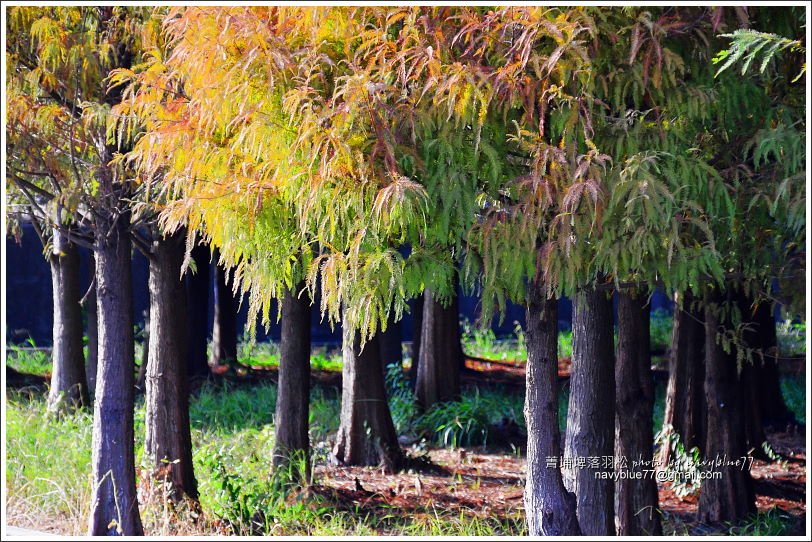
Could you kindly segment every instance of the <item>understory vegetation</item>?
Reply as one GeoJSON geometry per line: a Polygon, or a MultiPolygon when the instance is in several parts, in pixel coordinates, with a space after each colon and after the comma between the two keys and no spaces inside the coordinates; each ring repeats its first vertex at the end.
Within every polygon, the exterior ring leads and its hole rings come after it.
{"type": "MultiPolygon", "coordinates": [[[[269,461],[274,441],[273,407],[277,391],[272,382],[247,383],[207,382],[192,396],[190,409],[195,469],[200,491],[200,510],[166,504],[147,489],[150,483],[146,467],[139,471],[142,516],[148,535],[188,534],[357,535],[459,535],[463,536],[526,535],[526,525],[520,507],[509,517],[482,517],[473,510],[468,514],[428,506],[419,514],[408,515],[372,510],[342,508],[323,494],[312,490],[289,491],[270,474],[269,461]],[[179,514],[193,521],[176,521],[179,514]]],[[[6,414],[8,514],[11,522],[55,529],[66,534],[80,534],[84,531],[90,492],[92,413],[89,409],[74,411],[58,419],[49,415],[43,389],[9,390],[6,414]]],[[[409,383],[400,367],[388,366],[387,384],[394,421],[411,457],[425,461],[427,449],[465,447],[524,456],[525,423],[522,412],[524,391],[493,385],[467,387],[461,401],[438,404],[424,413],[417,412],[409,383]]],[[[319,487],[318,466],[329,467],[328,451],[339,422],[340,396],[333,387],[315,386],[310,398],[310,432],[314,473],[309,487],[319,487]]],[[[778,535],[795,519],[775,509],[729,527],[729,534],[778,535]]],[[[799,421],[805,421],[804,376],[785,376],[781,386],[788,406],[799,421]]],[[[41,350],[13,350],[7,362],[17,370],[41,374],[48,372],[47,357],[41,350]]],[[[144,450],[144,403],[138,399],[135,418],[136,464],[141,466],[144,450]]],[[[654,415],[655,428],[662,422],[665,381],[657,381],[654,415]]],[[[564,382],[559,407],[561,428],[565,428],[569,386],[564,382]]],[[[666,533],[685,534],[685,526],[666,517],[666,533]]],[[[488,348],[509,348],[494,340],[488,348]]]]}

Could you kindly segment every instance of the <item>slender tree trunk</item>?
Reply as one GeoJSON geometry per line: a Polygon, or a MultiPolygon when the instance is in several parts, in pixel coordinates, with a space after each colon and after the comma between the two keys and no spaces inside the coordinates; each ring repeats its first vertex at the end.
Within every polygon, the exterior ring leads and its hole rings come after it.
{"type": "MultiPolygon", "coordinates": [[[[97,306],[96,285],[95,278],[91,278],[91,285],[88,293],[85,299],[85,305],[87,320],[87,335],[88,339],[87,344],[88,351],[87,356],[87,376],[89,391],[95,396],[96,379],[98,360],[98,325],[97,306]]],[[[90,251],[89,260],[89,267],[91,275],[95,275],[95,256],[90,251]]]]}
{"type": "Polygon", "coordinates": [[[369,340],[361,351],[359,334],[345,322],[343,326],[343,357],[341,419],[333,454],[338,461],[346,465],[374,466],[381,465],[389,472],[395,472],[403,462],[403,455],[398,443],[397,436],[387,401],[378,335],[369,340]]]}
{"type": "Polygon", "coordinates": [[[66,235],[54,227],[53,234],[53,249],[50,258],[53,292],[53,362],[51,382],[48,400],[48,409],[52,412],[59,412],[88,404],[87,382],[84,364],[82,315],[81,311],[80,266],[78,247],[67,239],[66,235]]]}
{"type": "Polygon", "coordinates": [[[784,401],[780,385],[780,375],[778,367],[778,349],[773,304],[765,301],[757,307],[754,317],[754,323],[757,327],[757,335],[759,339],[761,364],[758,377],[759,391],[757,395],[764,424],[768,426],[772,426],[795,421],[784,401]]]}
{"type": "MultiPolygon", "coordinates": [[[[706,416],[705,398],[703,386],[704,376],[704,314],[692,306],[695,302],[693,295],[686,291],[681,300],[678,295],[675,299],[674,320],[669,365],[669,378],[667,388],[663,430],[664,434],[678,433],[687,451],[694,447],[704,448],[706,416]]],[[[661,466],[667,465],[671,458],[671,447],[663,444],[659,451],[659,462],[661,466]]]]}
{"type": "Polygon", "coordinates": [[[445,308],[434,296],[428,288],[424,292],[425,297],[421,332],[420,357],[417,374],[416,395],[418,405],[424,410],[437,403],[458,400],[460,395],[460,372],[463,356],[460,340],[458,307],[455,296],[454,301],[445,308]]]}
{"type": "Polygon", "coordinates": [[[190,378],[206,378],[211,374],[208,363],[209,309],[209,301],[212,288],[210,269],[211,265],[211,257],[208,245],[200,244],[192,249],[191,256],[195,263],[195,272],[186,272],[185,279],[187,305],[189,309],[188,326],[187,373],[190,378]]]}
{"type": "Polygon", "coordinates": [[[558,461],[561,454],[561,438],[558,423],[558,354],[557,299],[542,299],[537,285],[531,285],[526,313],[526,343],[527,347],[526,398],[524,411],[528,436],[527,445],[527,478],[524,496],[529,536],[575,536],[581,534],[576,513],[576,499],[564,486],[558,461]],[[554,462],[551,466],[548,461],[554,462]]]}
{"type": "MultiPolygon", "coordinates": [[[[722,319],[720,309],[724,298],[732,306],[732,292],[728,291],[724,297],[718,291],[708,290],[705,300],[705,342],[706,364],[704,386],[707,402],[707,432],[705,449],[703,455],[706,461],[712,462],[718,459],[732,461],[740,460],[746,453],[745,439],[741,407],[735,354],[726,352],[716,336],[731,327],[731,322],[722,319]]],[[[756,511],[754,491],[749,469],[733,465],[717,465],[713,462],[708,468],[709,477],[702,481],[698,510],[698,521],[703,522],[734,521],[756,511]],[[717,472],[721,473],[721,479],[711,476],[717,472]]]]}
{"type": "Polygon", "coordinates": [[[293,291],[286,292],[282,302],[282,319],[280,365],[275,417],[276,437],[273,454],[273,466],[277,469],[291,465],[296,469],[293,476],[303,481],[309,480],[310,469],[309,458],[309,433],[310,360],[311,338],[310,317],[311,313],[310,300],[306,295],[297,295],[304,289],[304,284],[298,284],[293,291]]]}
{"type": "Polygon", "coordinates": [[[181,275],[185,237],[182,232],[153,242],[149,266],[150,270],[149,281],[150,305],[148,359],[146,375],[146,430],[145,451],[153,467],[153,475],[160,480],[170,483],[171,497],[179,501],[184,495],[197,500],[198,492],[193,469],[189,411],[189,389],[186,371],[187,353],[187,318],[186,296],[181,275]]]}
{"type": "MultiPolygon", "coordinates": [[[[100,198],[107,200],[108,216],[103,215],[97,219],[97,235],[96,270],[99,329],[99,354],[93,428],[92,465],[92,489],[89,535],[108,535],[123,534],[129,536],[143,535],[136,492],[135,477],[133,421],[134,397],[134,369],[131,262],[131,243],[128,232],[129,216],[127,212],[117,215],[112,212],[120,198],[121,188],[113,184],[111,171],[103,166],[100,176],[100,198]]],[[[107,158],[113,154],[109,148],[107,158]]]]}
{"type": "Polygon", "coordinates": [[[412,323],[412,339],[411,362],[411,372],[410,370],[412,390],[416,390],[417,380],[417,376],[419,368],[420,348],[425,294],[421,293],[414,301],[412,323]]]}
{"type": "MultiPolygon", "coordinates": [[[[217,262],[214,267],[215,278],[214,301],[214,321],[212,335],[212,344],[210,365],[214,366],[231,364],[237,360],[237,327],[236,320],[237,316],[236,303],[233,293],[226,280],[226,270],[217,262]]],[[[219,255],[215,252],[215,262],[219,259],[219,255]]]]}
{"type": "Polygon", "coordinates": [[[615,457],[620,463],[617,469],[619,476],[615,484],[617,534],[622,536],[661,535],[662,531],[659,512],[657,481],[651,475],[653,467],[653,416],[654,391],[650,347],[650,307],[644,295],[638,292],[620,292],[618,294],[618,345],[615,371],[616,409],[615,457]],[[624,472],[642,477],[623,476],[624,472]]]}
{"type": "Polygon", "coordinates": [[[566,487],[576,494],[578,521],[583,534],[589,536],[615,535],[614,512],[614,482],[612,478],[613,466],[603,459],[614,455],[614,439],[615,401],[612,302],[605,292],[586,288],[576,294],[573,305],[573,350],[565,454],[565,458],[571,458],[575,465],[564,470],[566,487]]]}

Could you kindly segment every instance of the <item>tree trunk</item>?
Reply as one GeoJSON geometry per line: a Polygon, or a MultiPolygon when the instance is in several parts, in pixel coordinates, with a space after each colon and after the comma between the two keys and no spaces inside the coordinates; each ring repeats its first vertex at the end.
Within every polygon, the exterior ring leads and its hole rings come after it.
{"type": "Polygon", "coordinates": [[[112,210],[119,200],[120,189],[112,183],[112,172],[102,167],[100,187],[101,198],[108,199],[107,211],[110,215],[97,218],[97,237],[96,270],[99,329],[99,356],[93,426],[92,467],[92,490],[89,532],[90,536],[123,534],[129,536],[143,535],[135,486],[133,419],[134,399],[134,358],[132,309],[131,242],[128,235],[129,217],[127,213],[116,215],[112,210]]]}
{"type": "Polygon", "coordinates": [[[750,351],[749,359],[742,360],[739,378],[740,386],[739,398],[744,418],[745,440],[747,449],[754,449],[757,456],[766,457],[761,446],[766,440],[764,428],[760,397],[763,392],[761,378],[762,374],[762,345],[761,330],[756,317],[753,301],[749,296],[740,293],[737,297],[743,326],[742,337],[743,346],[750,351]]]}
{"type": "Polygon", "coordinates": [[[760,340],[761,367],[758,375],[759,387],[758,399],[764,424],[768,426],[776,426],[795,421],[784,401],[780,385],[780,375],[778,367],[778,349],[773,304],[764,300],[757,308],[754,318],[754,322],[757,326],[757,335],[760,340]]]}
{"type": "Polygon", "coordinates": [[[653,416],[654,391],[650,347],[650,306],[644,295],[637,292],[622,292],[618,293],[618,345],[615,371],[616,409],[615,458],[621,462],[616,469],[619,476],[615,484],[617,534],[622,536],[661,535],[662,529],[658,507],[658,488],[653,473],[653,416]],[[624,471],[633,475],[624,477],[624,471]]]}
{"type": "Polygon", "coordinates": [[[589,536],[615,535],[614,514],[614,483],[612,479],[613,466],[603,459],[614,455],[614,442],[615,398],[612,305],[611,298],[604,292],[593,289],[585,289],[576,293],[573,305],[573,348],[565,454],[565,459],[572,458],[573,466],[564,470],[565,486],[576,495],[578,521],[583,534],[589,536]]]}
{"type": "Polygon", "coordinates": [[[197,500],[198,492],[193,467],[189,412],[189,389],[186,371],[187,353],[186,297],[181,272],[184,255],[185,236],[181,232],[153,242],[149,266],[150,306],[148,360],[146,374],[146,430],[145,451],[153,467],[153,476],[162,481],[170,483],[170,497],[177,501],[185,495],[197,500]]]}
{"type": "MultiPolygon", "coordinates": [[[[669,364],[669,375],[663,424],[663,433],[667,435],[674,431],[679,435],[687,451],[694,447],[704,448],[705,435],[706,411],[703,385],[704,377],[704,314],[691,305],[695,303],[695,297],[686,291],[682,298],[675,297],[674,319],[669,364]]],[[[659,451],[659,464],[664,467],[671,459],[671,450],[669,445],[662,445],[659,451]]]]}
{"type": "Polygon", "coordinates": [[[53,233],[53,249],[49,259],[51,269],[53,292],[53,347],[52,354],[53,362],[51,382],[48,400],[48,410],[57,413],[88,404],[87,382],[84,364],[82,315],[81,310],[80,265],[78,247],[68,240],[65,234],[54,228],[53,233]]]}
{"type": "MultiPolygon", "coordinates": [[[[745,439],[739,394],[739,385],[735,355],[726,352],[717,339],[717,334],[731,329],[731,323],[721,319],[720,310],[723,297],[718,291],[708,290],[706,296],[705,319],[705,342],[706,364],[704,387],[707,403],[707,432],[704,456],[706,461],[724,460],[733,461],[740,460],[746,454],[745,439]]],[[[698,510],[698,521],[703,522],[718,522],[738,520],[756,511],[752,479],[748,467],[709,464],[708,474],[721,473],[721,479],[707,478],[702,481],[698,510]]],[[[728,305],[732,305],[731,291],[726,294],[728,305]]]]}
{"type": "Polygon", "coordinates": [[[413,306],[412,327],[411,371],[410,369],[412,392],[416,389],[419,365],[420,347],[422,327],[424,304],[425,295],[422,293],[415,298],[413,306]]]}
{"type": "Polygon", "coordinates": [[[211,265],[211,259],[208,245],[200,244],[192,249],[191,256],[195,263],[195,273],[187,272],[185,278],[187,305],[189,309],[188,326],[187,373],[190,378],[207,378],[210,374],[210,369],[208,364],[209,308],[210,293],[212,289],[210,269],[211,265]]]}
{"type": "Polygon", "coordinates": [[[558,356],[557,299],[542,300],[538,287],[531,285],[526,313],[526,336],[527,356],[525,417],[527,430],[527,477],[524,497],[529,536],[575,536],[581,534],[576,513],[576,498],[564,488],[558,459],[562,454],[558,421],[558,356]],[[555,462],[552,466],[548,464],[548,460],[555,462]]]}
{"type": "Polygon", "coordinates": [[[292,466],[296,472],[290,471],[295,479],[305,482],[309,479],[310,470],[309,457],[309,433],[310,361],[311,335],[310,318],[311,313],[310,300],[305,294],[298,296],[305,286],[299,283],[293,291],[286,292],[282,302],[282,321],[278,391],[276,403],[275,420],[276,437],[273,454],[273,465],[278,473],[281,467],[292,466]]]}
{"type": "MultiPolygon", "coordinates": [[[[212,333],[212,344],[210,366],[233,364],[237,359],[237,327],[236,320],[237,316],[236,303],[233,293],[226,280],[226,270],[216,262],[214,269],[215,277],[214,302],[214,321],[212,333]]],[[[215,253],[215,263],[220,257],[215,253]]]]}
{"type": "MultiPolygon", "coordinates": [[[[87,356],[87,376],[89,392],[95,396],[96,379],[98,360],[98,324],[97,307],[96,284],[95,279],[91,277],[91,285],[88,293],[84,301],[85,305],[87,320],[87,335],[88,339],[87,344],[88,351],[87,356]]],[[[91,275],[95,275],[95,256],[90,251],[89,260],[89,267],[91,275]]]]}
{"type": "Polygon", "coordinates": [[[400,448],[386,397],[383,369],[380,354],[379,336],[369,339],[361,351],[359,334],[345,321],[343,325],[343,355],[341,419],[333,454],[338,461],[346,465],[369,466],[382,465],[387,472],[395,472],[403,462],[403,455],[400,448]]]}
{"type": "Polygon", "coordinates": [[[460,341],[458,304],[455,298],[446,308],[436,299],[428,288],[425,291],[419,359],[415,392],[418,406],[425,410],[437,403],[460,399],[460,371],[463,361],[463,355],[460,341]]]}

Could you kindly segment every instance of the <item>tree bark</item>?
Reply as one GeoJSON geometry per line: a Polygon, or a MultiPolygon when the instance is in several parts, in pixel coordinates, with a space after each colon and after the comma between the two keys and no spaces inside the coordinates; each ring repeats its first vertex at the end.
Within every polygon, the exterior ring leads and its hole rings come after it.
{"type": "Polygon", "coordinates": [[[739,398],[744,419],[745,439],[747,449],[754,449],[756,456],[765,456],[762,446],[766,439],[761,408],[762,401],[760,397],[764,391],[761,383],[762,369],[762,345],[761,330],[755,314],[755,309],[752,298],[741,293],[737,297],[743,326],[742,337],[743,348],[750,351],[749,359],[744,359],[741,364],[741,370],[739,375],[740,389],[739,398]]]}
{"type": "Polygon", "coordinates": [[[764,300],[757,308],[754,317],[754,323],[757,327],[757,335],[760,340],[760,357],[761,365],[758,377],[759,387],[759,392],[756,396],[759,401],[762,418],[765,426],[776,426],[795,421],[793,416],[785,404],[780,385],[780,375],[778,367],[778,360],[779,356],[773,304],[764,300]]]}
{"type": "MultiPolygon", "coordinates": [[[[731,329],[731,321],[722,319],[720,312],[721,304],[725,298],[730,306],[733,301],[730,290],[724,295],[714,290],[708,290],[705,299],[705,343],[706,365],[704,387],[707,403],[707,433],[704,455],[705,461],[714,461],[718,458],[730,461],[740,460],[746,454],[745,439],[739,394],[739,385],[735,355],[726,352],[717,339],[717,334],[731,329]]],[[[749,469],[737,466],[709,464],[708,473],[721,472],[721,479],[707,478],[702,481],[697,517],[700,522],[718,522],[738,520],[756,511],[754,489],[749,469]]]]}
{"type": "Polygon", "coordinates": [[[185,495],[193,499],[199,497],[193,469],[189,411],[189,389],[186,371],[187,353],[187,317],[186,296],[181,276],[185,237],[182,232],[153,241],[149,267],[150,314],[149,326],[148,359],[146,373],[146,430],[145,451],[153,467],[153,477],[169,485],[171,499],[178,501],[185,495]]]}
{"type": "Polygon", "coordinates": [[[558,461],[561,455],[561,439],[558,422],[558,352],[557,299],[543,299],[537,286],[531,284],[526,312],[526,344],[527,348],[526,397],[524,412],[527,430],[527,476],[524,497],[529,536],[575,536],[581,534],[576,513],[576,499],[564,486],[558,461]],[[551,467],[547,460],[554,462],[551,467]]]}
{"type": "Polygon", "coordinates": [[[378,335],[369,340],[361,351],[359,334],[345,321],[343,325],[343,355],[341,419],[333,454],[336,460],[345,465],[370,466],[382,465],[387,472],[397,471],[404,461],[387,401],[378,335]]]}
{"type": "MultiPolygon", "coordinates": [[[[687,451],[694,447],[704,448],[705,436],[706,412],[703,384],[704,378],[704,314],[692,306],[695,302],[695,298],[689,291],[675,298],[674,319],[669,364],[669,375],[663,424],[663,433],[667,435],[674,431],[679,435],[687,451]]],[[[669,445],[662,445],[659,451],[659,464],[664,467],[671,459],[671,450],[669,445]]]]}
{"type": "MultiPolygon", "coordinates": [[[[87,335],[88,339],[87,344],[88,351],[87,356],[87,376],[89,392],[95,396],[96,378],[98,362],[98,324],[97,307],[96,284],[95,279],[91,278],[91,285],[88,293],[84,301],[87,319],[87,335]]],[[[89,267],[91,275],[95,275],[95,255],[90,251],[89,260],[89,267]]]]}
{"type": "Polygon", "coordinates": [[[83,350],[83,328],[82,324],[79,256],[78,247],[67,239],[57,228],[53,229],[53,249],[49,258],[51,270],[53,291],[53,345],[52,354],[53,362],[50,389],[48,397],[48,410],[57,413],[88,404],[88,393],[83,350]]]}
{"type": "MultiPolygon", "coordinates": [[[[99,326],[99,354],[93,428],[92,465],[92,490],[89,532],[90,536],[123,534],[129,536],[144,535],[140,518],[135,483],[133,420],[134,398],[134,360],[132,308],[131,245],[128,232],[129,224],[129,213],[116,214],[114,210],[121,195],[121,188],[112,182],[112,172],[104,166],[100,177],[100,195],[108,203],[97,223],[96,277],[99,326]]],[[[112,149],[108,149],[107,159],[112,155],[112,149]]],[[[102,158],[103,165],[109,161],[102,158]]]]}
{"type": "MultiPolygon", "coordinates": [[[[214,301],[214,321],[212,333],[212,343],[210,365],[214,366],[231,364],[237,360],[237,327],[236,320],[237,316],[236,303],[233,293],[226,280],[226,270],[216,262],[214,268],[215,278],[214,301]]],[[[220,258],[215,251],[215,262],[220,258]]]]}
{"type": "Polygon", "coordinates": [[[195,263],[195,273],[187,272],[185,278],[187,305],[189,309],[188,326],[187,373],[190,378],[207,378],[210,374],[210,369],[208,364],[209,308],[210,293],[212,289],[210,269],[212,264],[208,245],[200,244],[192,249],[191,256],[195,263]]]}
{"type": "Polygon", "coordinates": [[[638,292],[618,291],[618,345],[615,371],[616,409],[615,459],[621,462],[617,469],[619,476],[615,484],[617,534],[622,536],[661,535],[662,531],[659,511],[657,483],[653,475],[653,419],[654,390],[650,348],[650,306],[644,295],[638,292]],[[642,478],[623,476],[624,471],[642,478]]]}
{"type": "Polygon", "coordinates": [[[282,302],[282,320],[278,390],[275,415],[275,425],[276,431],[273,455],[273,465],[278,473],[280,468],[291,466],[295,468],[294,477],[302,482],[309,480],[310,469],[309,458],[309,432],[310,362],[311,336],[310,317],[311,313],[310,300],[306,295],[297,295],[304,289],[304,284],[298,284],[293,291],[286,292],[282,302]]]}
{"type": "Polygon", "coordinates": [[[412,327],[411,371],[410,369],[412,391],[416,390],[417,380],[417,376],[419,368],[420,348],[425,294],[421,293],[418,297],[415,298],[413,306],[412,327]]]}
{"type": "Polygon", "coordinates": [[[415,393],[418,406],[425,410],[437,403],[460,399],[460,370],[464,360],[460,340],[458,303],[456,297],[446,308],[435,297],[427,287],[425,294],[417,378],[415,393]]]}
{"type": "Polygon", "coordinates": [[[570,458],[574,463],[573,467],[564,470],[566,488],[576,494],[578,521],[583,534],[589,536],[615,535],[614,514],[614,483],[611,477],[613,466],[604,459],[614,455],[614,439],[615,401],[612,302],[605,292],[587,288],[576,293],[573,305],[573,350],[565,454],[565,459],[570,458]]]}

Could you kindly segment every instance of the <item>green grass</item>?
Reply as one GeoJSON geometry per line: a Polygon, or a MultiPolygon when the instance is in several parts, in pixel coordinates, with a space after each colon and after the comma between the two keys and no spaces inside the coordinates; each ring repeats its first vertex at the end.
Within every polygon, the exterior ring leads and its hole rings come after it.
{"type": "Polygon", "coordinates": [[[744,536],[748,537],[759,536],[785,536],[791,534],[789,529],[799,520],[779,508],[775,507],[767,511],[757,513],[742,521],[735,524],[728,523],[728,530],[726,534],[733,536],[744,536]]]}
{"type": "MultiPolygon", "coordinates": [[[[334,535],[391,534],[414,535],[525,535],[524,520],[518,515],[509,519],[487,518],[429,509],[414,515],[336,509],[333,503],[317,495],[308,497],[288,495],[275,485],[269,465],[274,437],[272,419],[276,390],[271,384],[239,388],[227,385],[205,385],[190,403],[195,468],[205,518],[226,518],[236,533],[245,534],[334,535]]],[[[90,494],[90,448],[92,432],[92,414],[88,411],[73,412],[58,420],[48,416],[44,397],[38,394],[9,391],[7,407],[7,434],[9,514],[12,522],[53,529],[65,534],[80,534],[84,532],[90,494]]],[[[316,389],[311,396],[311,436],[314,459],[323,460],[326,454],[324,439],[338,428],[339,400],[334,392],[316,389]]],[[[177,526],[164,520],[165,510],[153,502],[142,503],[141,512],[148,533],[177,534],[177,526]]],[[[144,406],[140,400],[135,413],[136,460],[139,464],[143,458],[144,406]]],[[[203,521],[192,534],[202,534],[215,527],[203,521]]]]}
{"type": "MultiPolygon", "coordinates": [[[[273,342],[248,342],[240,343],[238,354],[238,360],[241,364],[254,367],[278,367],[280,358],[279,343],[273,342]]],[[[326,349],[322,348],[314,351],[311,355],[311,368],[315,370],[330,371],[341,371],[342,367],[341,352],[339,348],[326,349]]]]}
{"type": "Polygon", "coordinates": [[[20,372],[34,375],[43,376],[51,373],[51,364],[50,349],[38,349],[34,340],[29,338],[24,346],[12,345],[8,345],[8,350],[9,354],[7,360],[8,365],[20,372]]]}

